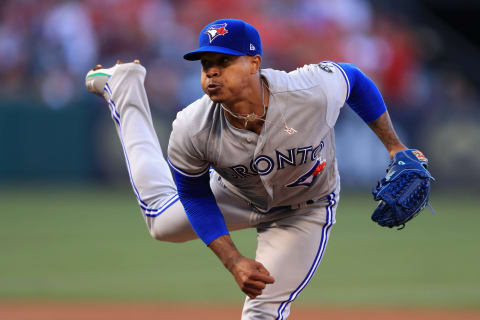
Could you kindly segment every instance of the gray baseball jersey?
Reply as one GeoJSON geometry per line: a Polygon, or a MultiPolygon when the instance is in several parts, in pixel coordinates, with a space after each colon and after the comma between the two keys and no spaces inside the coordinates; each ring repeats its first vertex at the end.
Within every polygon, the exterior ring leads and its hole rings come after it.
{"type": "Polygon", "coordinates": [[[339,180],[335,152],[334,133],[333,128],[340,110],[347,98],[349,89],[343,70],[330,61],[317,64],[307,65],[289,73],[270,69],[263,69],[261,73],[268,83],[270,94],[269,104],[264,125],[259,135],[250,131],[236,128],[228,122],[220,105],[214,102],[206,95],[179,112],[174,123],[169,143],[168,154],[170,164],[181,173],[188,176],[201,176],[212,166],[223,179],[230,190],[248,201],[262,212],[278,206],[293,206],[325,197],[336,188],[339,180]]]}

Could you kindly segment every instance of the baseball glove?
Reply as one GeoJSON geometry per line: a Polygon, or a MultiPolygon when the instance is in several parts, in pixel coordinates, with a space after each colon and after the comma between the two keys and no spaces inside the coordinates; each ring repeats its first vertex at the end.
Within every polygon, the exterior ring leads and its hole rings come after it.
{"type": "Polygon", "coordinates": [[[428,159],[418,150],[412,149],[408,149],[395,154],[388,167],[386,176],[379,181],[372,191],[375,200],[379,202],[371,217],[373,221],[384,227],[400,227],[398,230],[404,229],[406,223],[420,213],[428,203],[430,191],[430,180],[434,180],[427,169],[428,159]]]}

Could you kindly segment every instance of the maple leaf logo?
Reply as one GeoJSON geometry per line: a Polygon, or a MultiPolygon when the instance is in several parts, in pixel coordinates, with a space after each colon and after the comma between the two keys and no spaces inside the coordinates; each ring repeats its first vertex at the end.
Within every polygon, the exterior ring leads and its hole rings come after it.
{"type": "Polygon", "coordinates": [[[223,35],[229,32],[228,31],[225,27],[221,27],[217,29],[216,30],[218,34],[219,35],[223,35]]]}

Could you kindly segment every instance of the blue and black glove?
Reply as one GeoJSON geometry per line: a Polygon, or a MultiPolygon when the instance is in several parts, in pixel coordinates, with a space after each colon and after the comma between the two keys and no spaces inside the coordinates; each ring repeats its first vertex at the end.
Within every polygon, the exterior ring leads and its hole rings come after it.
{"type": "Polygon", "coordinates": [[[399,230],[404,228],[406,223],[420,213],[428,204],[430,189],[430,180],[435,180],[427,169],[428,160],[419,150],[409,149],[396,153],[389,166],[385,177],[379,181],[377,185],[372,192],[375,200],[380,202],[372,214],[372,220],[382,226],[389,227],[400,227],[399,230]]]}

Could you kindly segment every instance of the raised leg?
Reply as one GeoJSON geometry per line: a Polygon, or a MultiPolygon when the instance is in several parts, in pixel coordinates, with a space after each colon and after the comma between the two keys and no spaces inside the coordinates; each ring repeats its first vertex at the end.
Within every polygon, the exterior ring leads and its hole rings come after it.
{"type": "MultiPolygon", "coordinates": [[[[198,238],[190,225],[183,207],[179,199],[169,166],[165,160],[154,128],[147,96],[144,86],[144,81],[146,74],[145,68],[137,61],[132,63],[119,63],[110,69],[104,69],[100,66],[89,72],[86,78],[87,89],[107,100],[123,150],[131,184],[151,235],[160,241],[181,242],[198,238]]],[[[235,230],[249,227],[252,212],[246,202],[235,197],[223,188],[217,176],[210,182],[220,208],[223,213],[229,230],[235,230]]]]}

